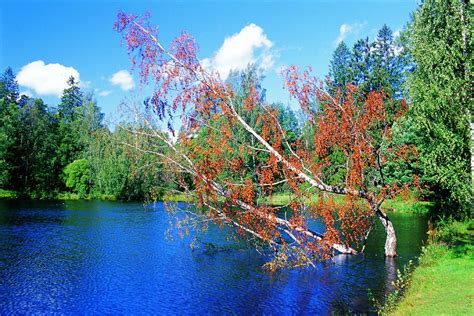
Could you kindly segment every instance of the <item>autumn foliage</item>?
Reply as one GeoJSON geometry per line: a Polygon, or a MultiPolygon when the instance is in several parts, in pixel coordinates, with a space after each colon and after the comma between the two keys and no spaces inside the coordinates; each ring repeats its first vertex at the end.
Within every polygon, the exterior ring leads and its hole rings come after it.
{"type": "MultiPolygon", "coordinates": [[[[218,74],[205,70],[197,57],[197,45],[193,38],[185,32],[176,38],[167,49],[161,44],[158,29],[149,25],[148,16],[140,17],[119,13],[115,28],[123,36],[134,66],[138,66],[142,84],[151,84],[154,92],[147,104],[160,119],[168,122],[172,133],[171,123],[179,116],[182,126],[177,143],[166,141],[174,153],[165,158],[181,173],[191,177],[192,185],[187,187],[196,195],[198,207],[207,210],[207,215],[220,225],[227,224],[235,227],[240,234],[264,243],[275,250],[275,258],[268,267],[308,265],[318,258],[327,258],[336,252],[354,253],[361,248],[373,223],[373,219],[379,217],[388,233],[393,226],[380,207],[385,199],[408,191],[409,185],[395,182],[387,183],[384,175],[388,161],[409,161],[416,157],[416,149],[408,146],[395,146],[391,140],[392,127],[407,110],[405,102],[390,99],[382,92],[361,93],[356,86],[349,86],[343,92],[327,93],[322,82],[313,76],[310,69],[301,71],[295,66],[288,67],[283,74],[286,88],[299,105],[312,129],[312,146],[300,140],[290,142],[278,119],[278,111],[262,102],[259,90],[252,86],[248,88],[242,102],[237,103],[235,89],[221,80],[218,74]],[[293,195],[287,207],[292,215],[286,215],[280,207],[272,206],[269,202],[276,187],[286,182],[293,195]],[[336,152],[342,153],[345,161],[335,169],[332,163],[332,155],[336,152]],[[329,183],[327,179],[336,170],[344,175],[338,183],[329,183]],[[259,161],[249,173],[249,157],[259,156],[259,161]],[[315,232],[312,228],[314,222],[323,223],[323,232],[315,232]],[[246,120],[250,113],[256,113],[256,120],[252,122],[246,120]]],[[[386,255],[395,255],[396,240],[389,247],[391,252],[386,255]]]]}

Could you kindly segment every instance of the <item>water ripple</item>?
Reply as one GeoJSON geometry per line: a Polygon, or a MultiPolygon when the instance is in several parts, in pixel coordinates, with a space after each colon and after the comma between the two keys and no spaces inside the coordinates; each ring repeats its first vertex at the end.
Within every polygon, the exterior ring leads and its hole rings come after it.
{"type": "Polygon", "coordinates": [[[365,257],[336,257],[334,263],[320,264],[316,270],[284,271],[269,273],[262,271],[263,258],[254,251],[225,241],[224,233],[212,228],[203,241],[229,246],[227,250],[208,253],[201,250],[192,251],[188,246],[188,240],[165,238],[169,217],[161,204],[145,209],[141,204],[100,202],[68,202],[62,203],[40,202],[36,203],[0,202],[0,314],[113,314],[297,314],[326,314],[370,311],[371,307],[366,295],[368,287],[380,296],[384,295],[395,269],[418,253],[426,229],[422,219],[394,221],[402,231],[418,238],[416,242],[400,243],[401,259],[387,263],[382,256],[377,256],[383,246],[380,231],[376,233],[365,257]]]}

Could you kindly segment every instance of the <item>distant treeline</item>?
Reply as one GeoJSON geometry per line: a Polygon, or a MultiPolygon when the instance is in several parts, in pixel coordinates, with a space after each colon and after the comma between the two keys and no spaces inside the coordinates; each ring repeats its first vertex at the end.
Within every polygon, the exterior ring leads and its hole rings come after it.
{"type": "MultiPolygon", "coordinates": [[[[130,132],[118,127],[113,133],[103,123],[103,115],[91,94],[84,94],[72,76],[68,81],[68,88],[64,90],[61,101],[57,107],[48,106],[39,98],[32,98],[19,94],[19,89],[13,72],[9,67],[0,78],[0,189],[14,191],[19,197],[38,198],[56,198],[68,192],[75,193],[70,197],[83,198],[100,198],[134,200],[143,199],[151,194],[158,199],[173,181],[163,181],[162,166],[153,155],[142,153],[124,145],[135,140],[130,132]]],[[[139,127],[128,124],[128,129],[132,131],[139,127]]]]}

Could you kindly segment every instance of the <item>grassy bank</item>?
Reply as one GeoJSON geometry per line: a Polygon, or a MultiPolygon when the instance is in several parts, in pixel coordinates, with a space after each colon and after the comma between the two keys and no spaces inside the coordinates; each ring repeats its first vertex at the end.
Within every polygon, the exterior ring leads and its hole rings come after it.
{"type": "MultiPolygon", "coordinates": [[[[424,201],[417,201],[414,197],[406,200],[399,198],[395,199],[386,200],[382,205],[382,209],[389,211],[394,211],[402,213],[419,214],[427,214],[434,203],[430,202],[424,201]]],[[[268,199],[265,201],[273,205],[284,205],[288,204],[292,197],[291,193],[279,193],[273,195],[271,199],[268,199]]],[[[343,197],[340,195],[335,195],[335,200],[342,200],[343,197]]],[[[317,196],[316,194],[312,201],[317,201],[317,196]]]]}
{"type": "Polygon", "coordinates": [[[407,290],[400,302],[393,307],[395,315],[472,315],[474,311],[474,220],[466,222],[457,222],[451,223],[438,230],[433,237],[434,241],[425,248],[421,256],[419,265],[414,271],[407,290]]]}
{"type": "Polygon", "coordinates": [[[17,198],[17,193],[13,191],[8,190],[0,189],[0,199],[13,199],[17,198]]]}
{"type": "Polygon", "coordinates": [[[162,197],[162,201],[165,202],[193,202],[193,197],[187,194],[183,193],[175,193],[173,194],[166,194],[162,197]]]}
{"type": "Polygon", "coordinates": [[[112,195],[100,194],[89,195],[84,197],[76,193],[64,192],[63,193],[59,193],[55,198],[55,199],[60,200],[94,200],[109,201],[113,201],[118,200],[116,196],[112,195]]]}
{"type": "Polygon", "coordinates": [[[76,193],[67,192],[55,193],[45,193],[40,195],[38,194],[22,195],[17,192],[9,190],[0,189],[0,200],[15,199],[45,200],[95,200],[110,201],[119,200],[114,195],[98,194],[83,196],[76,193]]]}
{"type": "MultiPolygon", "coordinates": [[[[22,197],[34,200],[50,199],[55,200],[94,200],[111,201],[120,200],[115,195],[97,194],[82,196],[76,193],[68,192],[45,194],[41,196],[36,195],[32,196],[20,196],[17,192],[13,191],[0,189],[0,199],[13,199],[22,197]]],[[[407,201],[399,199],[389,200],[383,203],[383,208],[387,210],[408,213],[427,213],[432,203],[430,202],[417,201],[414,199],[407,201]]],[[[158,200],[166,202],[193,202],[195,197],[184,193],[166,193],[158,200]]],[[[262,202],[268,203],[276,206],[287,205],[293,196],[289,193],[278,193],[273,195],[271,199],[265,198],[262,202]]],[[[342,199],[341,196],[335,195],[335,200],[342,199]]],[[[317,197],[315,194],[313,201],[317,201],[317,197]]]]}

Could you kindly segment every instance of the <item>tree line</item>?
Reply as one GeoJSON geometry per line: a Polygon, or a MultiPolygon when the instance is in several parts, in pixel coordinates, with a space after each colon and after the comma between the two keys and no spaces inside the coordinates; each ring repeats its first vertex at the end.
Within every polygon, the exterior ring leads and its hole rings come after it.
{"type": "Polygon", "coordinates": [[[472,99],[473,48],[472,25],[472,6],[467,1],[457,0],[424,1],[414,13],[405,30],[395,40],[391,30],[385,25],[380,29],[374,42],[370,42],[367,38],[358,40],[350,50],[342,41],[333,53],[327,84],[329,91],[344,90],[348,83],[357,85],[364,91],[384,91],[395,105],[403,99],[409,104],[409,109],[402,119],[394,125],[394,142],[415,146],[417,150],[416,161],[400,166],[390,164],[391,171],[390,176],[393,180],[406,180],[410,174],[418,175],[422,186],[424,198],[435,202],[434,214],[440,216],[452,216],[461,218],[472,215],[472,172],[470,164],[471,151],[470,128],[474,113],[474,103],[472,99]]]}
{"type": "MultiPolygon", "coordinates": [[[[73,77],[68,80],[68,86],[62,94],[60,103],[56,107],[46,105],[41,98],[32,98],[25,95],[19,95],[19,88],[11,68],[7,68],[0,79],[0,189],[14,192],[18,197],[29,198],[54,198],[63,197],[138,200],[149,197],[160,198],[167,186],[172,187],[172,181],[162,181],[164,174],[162,167],[153,156],[132,149],[124,145],[135,140],[130,133],[123,128],[117,128],[112,132],[103,122],[104,115],[100,110],[92,94],[83,92],[73,77]]],[[[140,130],[139,126],[128,123],[119,126],[128,126],[129,130],[140,130]]]]}

